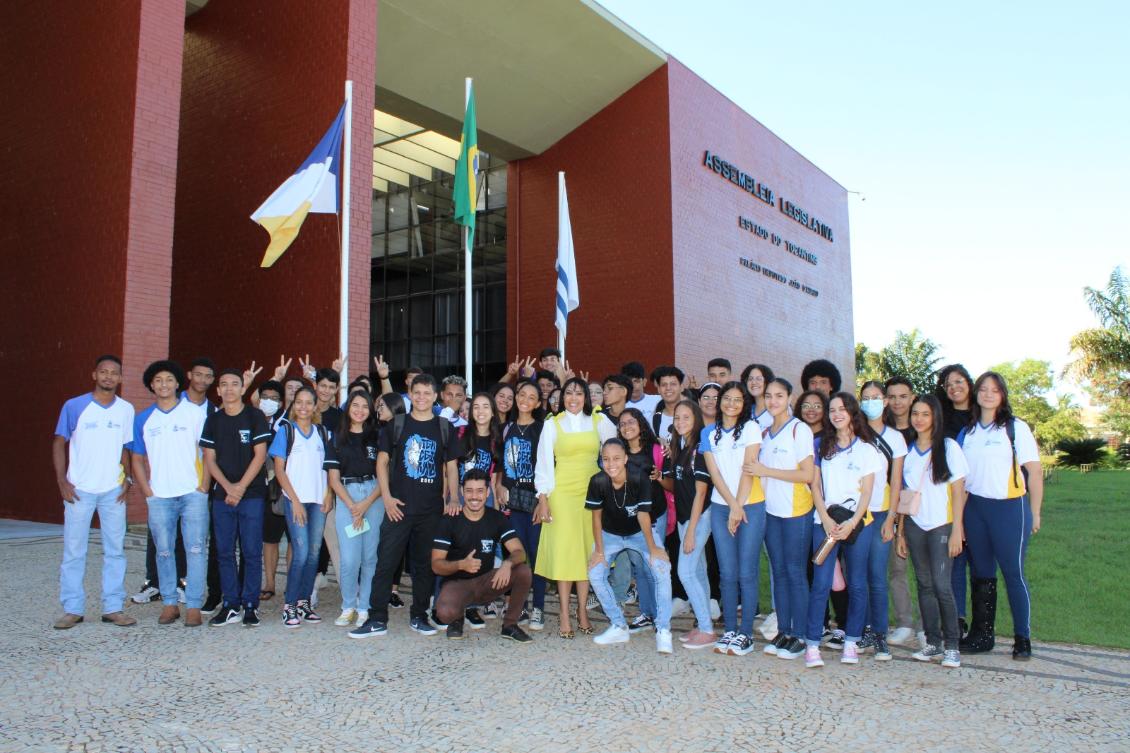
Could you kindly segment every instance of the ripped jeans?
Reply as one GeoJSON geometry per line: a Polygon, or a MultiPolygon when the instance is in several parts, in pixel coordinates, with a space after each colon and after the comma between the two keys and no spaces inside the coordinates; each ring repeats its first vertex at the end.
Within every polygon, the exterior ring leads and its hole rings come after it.
{"type": "Polygon", "coordinates": [[[183,536],[187,568],[185,593],[186,605],[188,609],[200,609],[203,605],[208,556],[209,510],[207,494],[196,491],[173,498],[147,497],[149,527],[156,547],[159,585],[164,604],[174,606],[178,603],[177,586],[177,568],[174,554],[178,522],[183,536]]]}

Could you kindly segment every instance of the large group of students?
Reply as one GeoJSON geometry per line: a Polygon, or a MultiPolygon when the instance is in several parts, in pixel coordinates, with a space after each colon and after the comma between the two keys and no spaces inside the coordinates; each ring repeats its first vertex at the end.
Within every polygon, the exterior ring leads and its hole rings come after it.
{"type": "Polygon", "coordinates": [[[137,624],[125,611],[125,499],[134,486],[147,501],[149,535],[145,582],[132,601],[162,600],[159,624],[258,626],[263,605],[274,600],[281,539],[289,540],[280,616],[287,629],[318,622],[317,595],[332,561],[343,607],[334,623],[359,640],[387,633],[404,571],[411,576],[410,630],[455,639],[498,618],[503,637],[522,643],[546,628],[546,586],[553,583],[559,600],[558,637],[572,640],[578,632],[605,646],[653,630],[658,652],[673,653],[672,615],[691,613],[694,627],[677,638],[682,648],[739,657],[755,651],[754,618],[762,612],[763,654],[823,667],[821,648],[838,650],[844,664],[891,660],[890,644],[917,648],[912,658],[958,668],[962,654],[994,649],[998,568],[1003,576],[1014,625],[1013,659],[1030,658],[1030,597],[1024,566],[1028,540],[1040,527],[1043,476],[1033,432],[1011,411],[1005,379],[991,371],[974,378],[958,363],[941,369],[934,392],[916,395],[905,378],[866,382],[858,393],[842,390],[840,371],[823,358],[805,365],[798,389],[764,364],[749,364],[737,375],[724,357],[710,360],[704,385],[675,366],[658,366],[649,375],[638,361],[599,381],[574,371],[549,347],[538,358],[516,359],[498,382],[468,397],[466,380],[407,369],[403,394],[394,390],[383,358],[375,358],[375,371],[340,389],[340,363],[317,370],[304,358],[296,376],[284,357],[272,377],[250,390],[263,368],[218,370],[204,357],[184,368],[169,359],[149,364],[142,377],[155,402],[139,412],[119,396],[121,360],[109,354],[96,358],[92,391],[64,403],[55,433],[54,464],[65,513],[59,629],[70,629],[85,619],[84,575],[91,517],[99,515],[103,553],[101,621],[124,627],[137,624]],[[767,551],[772,593],[759,592],[762,549],[767,551]],[[907,561],[913,562],[920,624],[911,609],[907,561]],[[611,624],[597,635],[588,616],[599,608],[611,624]]]}

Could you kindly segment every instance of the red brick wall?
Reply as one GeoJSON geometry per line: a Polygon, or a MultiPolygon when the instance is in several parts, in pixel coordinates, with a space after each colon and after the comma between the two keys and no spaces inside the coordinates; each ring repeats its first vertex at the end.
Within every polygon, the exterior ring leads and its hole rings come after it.
{"type": "Polygon", "coordinates": [[[258,268],[269,235],[248,216],[300,165],[331,123],[343,100],[345,79],[354,79],[351,263],[351,373],[355,375],[368,358],[371,201],[372,108],[375,83],[376,0],[310,3],[299,0],[247,0],[239,3],[213,2],[186,20],[186,25],[174,250],[171,331],[172,356],[182,360],[208,354],[221,367],[244,366],[253,359],[268,366],[261,379],[266,377],[282,352],[293,357],[309,353],[317,365],[328,365],[338,352],[340,257],[337,216],[310,214],[293,246],[268,270],[258,268]]]}
{"type": "Polygon", "coordinates": [[[18,466],[6,465],[10,490],[0,498],[0,516],[55,521],[63,518],[50,461],[52,434],[62,401],[91,388],[92,359],[104,351],[125,356],[124,396],[136,403],[141,392],[140,375],[147,361],[165,354],[167,328],[161,302],[167,297],[173,166],[175,162],[179,68],[183,5],[158,2],[96,4],[17,0],[0,4],[0,27],[6,30],[0,56],[5,74],[0,80],[0,129],[5,135],[0,168],[0,199],[7,210],[0,226],[0,245],[6,250],[0,316],[5,326],[0,365],[14,385],[31,383],[36,399],[17,399],[11,403],[6,439],[23,448],[18,466]],[[138,275],[127,287],[127,275],[138,275]]]}
{"type": "Polygon", "coordinates": [[[566,354],[571,366],[599,378],[618,369],[626,360],[642,360],[649,369],[674,358],[671,246],[671,182],[669,158],[668,90],[667,69],[662,66],[539,156],[510,163],[508,178],[508,354],[536,355],[543,347],[556,344],[555,309],[558,170],[565,171],[580,292],[580,307],[569,315],[566,354]]]}
{"type": "Polygon", "coordinates": [[[837,364],[849,386],[854,369],[854,350],[847,195],[844,188],[678,61],[671,59],[668,64],[670,88],[670,152],[674,262],[675,350],[680,366],[703,377],[710,357],[727,356],[738,370],[752,362],[765,363],[798,386],[800,371],[806,361],[825,357],[837,364]],[[832,243],[703,165],[704,152],[710,150],[833,227],[832,243]],[[739,264],[742,257],[820,292],[816,298],[739,264]],[[780,247],[738,226],[739,214],[782,239],[780,247]],[[786,250],[787,241],[817,255],[818,264],[814,266],[786,250]]]}

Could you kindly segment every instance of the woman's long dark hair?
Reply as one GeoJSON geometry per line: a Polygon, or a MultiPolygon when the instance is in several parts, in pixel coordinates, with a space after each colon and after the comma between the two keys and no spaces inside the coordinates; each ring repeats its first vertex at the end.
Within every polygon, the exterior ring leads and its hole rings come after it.
{"type": "MultiPolygon", "coordinates": [[[[863,391],[869,387],[875,387],[885,396],[886,386],[883,382],[876,380],[868,380],[860,387],[859,394],[859,399],[861,403],[863,391]]],[[[885,425],[895,428],[893,417],[888,408],[885,407],[880,417],[885,425]]],[[[865,420],[868,418],[865,416],[865,420]]]]}
{"type": "Polygon", "coordinates": [[[514,423],[518,420],[519,414],[517,403],[517,396],[523,387],[532,388],[535,392],[537,401],[532,412],[532,416],[535,422],[543,421],[546,416],[546,412],[541,406],[541,392],[536,382],[528,379],[521,379],[514,386],[514,403],[511,409],[508,423],[514,423]]]}
{"type": "Polygon", "coordinates": [[[587,381],[580,377],[571,377],[561,387],[561,395],[559,411],[565,411],[564,404],[564,396],[565,392],[569,386],[576,384],[580,386],[584,394],[584,400],[583,411],[584,415],[591,416],[593,412],[593,407],[587,381]]]}
{"type": "Polygon", "coordinates": [[[640,438],[641,452],[650,457],[654,446],[658,441],[649,423],[645,418],[642,412],[636,408],[630,407],[623,410],[617,418],[617,436],[625,442],[626,446],[630,447],[630,443],[619,434],[619,422],[626,415],[633,417],[637,422],[640,428],[640,438]]]}
{"type": "MultiPolygon", "coordinates": [[[[403,398],[399,393],[390,392],[380,396],[381,402],[388,408],[394,419],[398,415],[404,415],[408,412],[405,407],[403,398]]],[[[378,422],[380,420],[378,415],[378,422]]]]}
{"type": "Polygon", "coordinates": [[[934,392],[942,407],[943,414],[946,418],[953,412],[954,408],[953,402],[948,396],[945,385],[950,375],[956,373],[966,381],[969,387],[970,410],[977,400],[974,387],[974,381],[969,372],[961,363],[945,365],[938,375],[938,380],[934,392]]]}
{"type": "Polygon", "coordinates": [[[825,460],[831,459],[839,450],[836,439],[836,430],[830,421],[830,403],[837,398],[841,400],[850,417],[850,426],[856,438],[865,443],[874,443],[875,434],[867,422],[866,416],[862,413],[858,401],[853,394],[846,392],[839,392],[831,395],[827,401],[822,432],[824,439],[820,445],[821,458],[825,460]]]}
{"type": "Polygon", "coordinates": [[[462,445],[464,459],[472,459],[475,454],[475,438],[478,434],[478,428],[472,414],[474,401],[481,397],[487,399],[491,413],[488,432],[490,445],[492,453],[497,452],[501,446],[502,436],[501,425],[498,419],[496,406],[492,395],[486,390],[475,394],[472,398],[469,406],[470,420],[462,436],[463,446],[462,445]]]}
{"type": "MultiPolygon", "coordinates": [[[[492,385],[488,390],[491,397],[496,403],[496,408],[495,415],[498,416],[497,404],[496,399],[498,393],[505,389],[510,389],[512,393],[516,396],[517,392],[517,387],[513,386],[506,382],[499,382],[492,385]]],[[[500,424],[512,422],[516,417],[516,405],[512,404],[511,408],[506,415],[499,418],[500,424]]]]}
{"type": "Polygon", "coordinates": [[[982,374],[976,380],[971,398],[971,417],[967,428],[971,429],[980,422],[982,409],[977,399],[977,395],[981,387],[987,380],[993,379],[1001,393],[1001,403],[995,414],[993,424],[999,427],[1005,427],[1014,417],[1009,399],[1007,385],[1003,376],[996,372],[989,371],[982,374]]]}
{"type": "Polygon", "coordinates": [[[367,391],[356,391],[351,394],[343,407],[341,420],[336,428],[337,433],[333,441],[339,450],[347,444],[352,422],[349,414],[351,407],[356,400],[363,400],[369,410],[369,414],[362,424],[361,436],[363,440],[375,431],[377,422],[376,413],[372,399],[367,391]]]}
{"type": "Polygon", "coordinates": [[[773,371],[770,367],[763,364],[754,363],[746,366],[743,370],[741,374],[740,380],[743,385],[747,385],[750,375],[755,369],[761,372],[766,386],[774,379],[775,375],[773,371]]]}
{"type": "Polygon", "coordinates": [[[822,406],[822,420],[820,426],[813,431],[814,438],[822,436],[824,431],[824,424],[827,420],[828,406],[829,400],[822,392],[815,390],[805,390],[799,395],[794,404],[793,409],[793,415],[797,417],[803,423],[807,424],[804,420],[800,406],[811,398],[818,399],[822,406]]]}
{"type": "Polygon", "coordinates": [[[713,441],[716,445],[721,439],[723,431],[724,415],[722,411],[722,401],[727,392],[733,389],[739,390],[743,399],[742,408],[737,417],[734,429],[734,441],[740,439],[743,427],[751,418],[753,406],[753,398],[748,391],[744,383],[732,380],[723,385],[719,394],[717,419],[713,436],[713,441]]]}
{"type": "MultiPolygon", "coordinates": [[[[920,395],[915,398],[911,405],[911,413],[915,405],[922,404],[928,407],[931,412],[931,448],[932,480],[936,485],[948,481],[951,476],[947,461],[945,444],[946,440],[944,428],[942,406],[940,400],[933,395],[920,395]]],[[[917,442],[918,434],[911,425],[911,443],[917,442]]]]}
{"type": "Polygon", "coordinates": [[[673,429],[674,425],[672,422],[672,440],[670,449],[671,455],[677,465],[685,465],[693,455],[698,443],[699,438],[704,427],[704,422],[701,410],[695,401],[687,399],[681,399],[674,407],[675,412],[681,407],[685,407],[692,411],[693,419],[693,425],[689,440],[685,440],[683,436],[673,429]]]}

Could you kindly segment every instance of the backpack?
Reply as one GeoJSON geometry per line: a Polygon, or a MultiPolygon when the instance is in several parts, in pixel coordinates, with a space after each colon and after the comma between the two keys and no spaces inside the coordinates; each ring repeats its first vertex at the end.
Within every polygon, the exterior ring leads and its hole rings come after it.
{"type": "Polygon", "coordinates": [[[876,433],[875,440],[875,447],[885,456],[887,463],[887,485],[889,486],[892,478],[893,468],[893,450],[881,434],[876,433]]]}
{"type": "MultiPolygon", "coordinates": [[[[401,440],[407,420],[407,414],[398,414],[394,416],[392,427],[392,445],[391,462],[394,464],[399,463],[400,459],[398,453],[403,447],[401,440]]],[[[452,426],[451,422],[445,418],[438,416],[441,440],[441,445],[445,452],[448,445],[450,433],[452,426]]]]}

